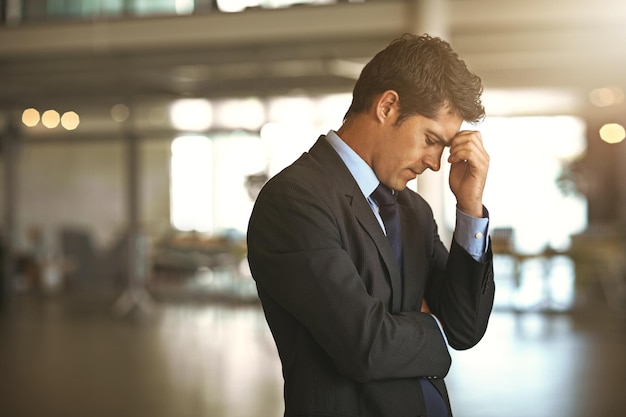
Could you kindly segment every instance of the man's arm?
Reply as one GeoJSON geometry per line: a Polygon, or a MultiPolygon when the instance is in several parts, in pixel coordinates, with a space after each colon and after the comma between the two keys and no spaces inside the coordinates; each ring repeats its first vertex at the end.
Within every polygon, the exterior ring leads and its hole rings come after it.
{"type": "Polygon", "coordinates": [[[431,270],[436,272],[428,280],[426,295],[428,304],[424,307],[431,310],[441,322],[449,343],[454,349],[466,349],[475,345],[484,335],[493,304],[494,295],[493,266],[487,231],[488,227],[488,213],[484,207],[482,200],[490,159],[483,145],[480,131],[461,131],[453,138],[448,160],[451,164],[449,181],[450,187],[457,200],[457,222],[449,256],[439,240],[434,224],[435,248],[431,270]]]}
{"type": "MultiPolygon", "coordinates": [[[[450,365],[450,360],[445,341],[434,318],[428,314],[413,312],[392,315],[382,301],[370,295],[349,254],[344,248],[336,217],[324,203],[320,201],[313,191],[297,184],[268,184],[259,197],[252,215],[248,232],[249,260],[253,276],[265,293],[304,327],[331,358],[340,372],[360,381],[379,379],[424,376],[446,376],[450,365]]],[[[293,335],[280,335],[287,338],[293,335]]]]}
{"type": "Polygon", "coordinates": [[[451,164],[449,180],[450,187],[457,200],[457,208],[469,216],[478,218],[483,217],[483,195],[490,159],[483,145],[480,132],[466,130],[460,132],[453,138],[448,159],[451,164]]]}
{"type": "Polygon", "coordinates": [[[454,240],[464,249],[477,261],[481,261],[487,252],[488,244],[489,215],[487,209],[483,208],[483,217],[477,218],[468,215],[459,209],[456,212],[456,223],[455,227],[454,240]]]}
{"type": "Polygon", "coordinates": [[[488,243],[485,254],[477,260],[453,238],[449,254],[438,237],[436,223],[431,219],[425,217],[420,221],[424,224],[431,220],[433,227],[433,253],[431,258],[430,273],[426,286],[425,297],[427,304],[422,306],[422,311],[431,311],[439,320],[451,347],[460,350],[470,348],[480,341],[486,329],[493,303],[495,291],[493,269],[492,254],[488,243]]]}

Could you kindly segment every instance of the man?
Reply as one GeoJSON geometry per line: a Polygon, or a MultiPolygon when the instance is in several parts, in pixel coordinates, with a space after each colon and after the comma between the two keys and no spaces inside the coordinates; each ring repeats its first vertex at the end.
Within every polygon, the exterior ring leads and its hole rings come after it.
{"type": "Polygon", "coordinates": [[[377,54],[364,68],[354,88],[353,100],[340,129],[319,138],[311,150],[269,181],[259,194],[248,227],[248,259],[268,323],[273,334],[282,363],[284,380],[285,416],[399,417],[418,416],[438,417],[452,415],[444,380],[452,362],[446,344],[456,349],[468,349],[480,341],[486,329],[494,298],[492,259],[487,234],[487,212],[481,203],[489,162],[478,131],[459,131],[463,121],[477,122],[485,115],[480,100],[482,89],[480,79],[471,73],[446,42],[427,36],[405,35],[377,54]],[[406,187],[407,182],[428,169],[438,172],[444,148],[450,147],[450,187],[457,200],[457,223],[449,254],[439,238],[431,208],[422,197],[406,187]],[[397,220],[387,215],[388,206],[395,210],[397,220]],[[383,201],[384,195],[392,196],[389,203],[383,201]]]}

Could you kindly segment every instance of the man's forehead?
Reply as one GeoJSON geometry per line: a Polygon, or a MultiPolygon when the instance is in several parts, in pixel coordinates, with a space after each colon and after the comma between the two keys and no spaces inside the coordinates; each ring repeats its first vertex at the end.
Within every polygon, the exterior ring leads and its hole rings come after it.
{"type": "Polygon", "coordinates": [[[428,129],[427,127],[426,132],[430,137],[431,135],[431,139],[446,147],[448,147],[451,145],[453,136],[449,138],[447,138],[441,133],[429,128],[428,129]]]}
{"type": "Polygon", "coordinates": [[[450,112],[446,111],[446,112],[433,119],[428,119],[428,124],[426,127],[425,131],[432,136],[433,139],[445,146],[450,146],[453,139],[460,130],[463,121],[461,117],[454,112],[450,112]]]}

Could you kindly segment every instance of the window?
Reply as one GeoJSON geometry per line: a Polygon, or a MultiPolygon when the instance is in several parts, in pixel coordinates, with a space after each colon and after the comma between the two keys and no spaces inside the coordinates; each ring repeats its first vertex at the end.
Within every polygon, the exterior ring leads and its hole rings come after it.
{"type": "MultiPolygon", "coordinates": [[[[587,225],[587,200],[582,196],[562,193],[557,181],[566,162],[582,154],[586,148],[585,125],[579,118],[568,116],[545,116],[540,117],[489,117],[479,126],[466,128],[480,130],[486,148],[490,155],[490,168],[484,196],[484,204],[490,211],[490,226],[492,230],[510,233],[512,238],[510,250],[514,255],[498,250],[494,255],[494,266],[498,289],[495,302],[496,307],[524,309],[543,309],[566,310],[572,305],[574,298],[574,266],[572,260],[558,253],[569,248],[571,236],[584,230],[587,225]]],[[[455,200],[451,193],[446,192],[446,223],[453,228],[455,219],[455,200]]]]}
{"type": "Polygon", "coordinates": [[[263,147],[259,136],[240,132],[208,136],[183,136],[173,140],[170,172],[171,178],[171,223],[177,229],[183,231],[196,231],[209,234],[219,234],[233,231],[243,234],[246,230],[254,199],[248,192],[246,185],[248,176],[267,172],[267,150],[263,147]]]}
{"type": "Polygon", "coordinates": [[[171,149],[172,153],[170,170],[171,182],[170,212],[172,225],[179,230],[188,231],[211,232],[213,227],[213,199],[212,190],[213,174],[212,159],[213,147],[211,142],[206,136],[183,136],[177,138],[173,141],[171,149]]]}
{"type": "MultiPolygon", "coordinates": [[[[485,204],[491,213],[491,228],[513,228],[515,249],[524,253],[538,252],[549,246],[555,249],[565,250],[569,247],[570,236],[586,229],[586,201],[583,196],[564,195],[559,188],[557,180],[565,162],[574,159],[586,150],[585,126],[583,121],[573,116],[536,116],[531,117],[489,117],[479,126],[466,128],[480,130],[486,148],[491,157],[490,168],[484,198],[485,204]]],[[[449,199],[445,206],[447,223],[453,227],[455,216],[455,201],[451,193],[446,193],[449,199]]]]}

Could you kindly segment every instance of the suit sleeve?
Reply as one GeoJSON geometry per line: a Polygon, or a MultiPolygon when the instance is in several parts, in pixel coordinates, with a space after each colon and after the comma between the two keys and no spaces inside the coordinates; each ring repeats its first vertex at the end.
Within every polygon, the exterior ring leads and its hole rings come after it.
{"type": "Polygon", "coordinates": [[[469,349],[477,344],[482,338],[486,331],[493,304],[495,292],[492,253],[489,244],[487,251],[481,260],[477,261],[453,239],[449,255],[439,239],[436,226],[433,220],[434,235],[434,251],[431,264],[431,273],[428,280],[425,296],[429,306],[435,315],[440,320],[450,346],[457,350],[469,349]]]}
{"type": "MultiPolygon", "coordinates": [[[[343,244],[337,217],[324,200],[320,200],[317,193],[298,184],[270,181],[258,197],[248,228],[248,258],[253,276],[262,291],[305,328],[330,358],[339,372],[358,381],[425,376],[445,377],[450,367],[450,358],[445,341],[434,318],[429,313],[409,312],[394,315],[390,314],[383,302],[369,295],[365,286],[343,244]]],[[[276,339],[280,349],[280,338],[291,337],[283,334],[276,339]]]]}

